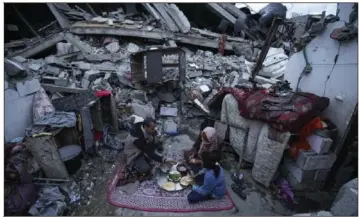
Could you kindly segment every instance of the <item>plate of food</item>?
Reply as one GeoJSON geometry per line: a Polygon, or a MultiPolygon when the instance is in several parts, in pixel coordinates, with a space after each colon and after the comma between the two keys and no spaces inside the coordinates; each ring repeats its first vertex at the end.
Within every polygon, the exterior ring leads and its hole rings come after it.
{"type": "Polygon", "coordinates": [[[163,183],[162,188],[167,191],[172,191],[176,190],[176,184],[173,182],[168,182],[164,184],[163,183]]]}
{"type": "Polygon", "coordinates": [[[181,164],[177,166],[177,171],[180,172],[181,175],[183,176],[187,174],[188,170],[185,165],[181,164]]]}
{"type": "Polygon", "coordinates": [[[181,178],[180,181],[180,185],[184,186],[182,187],[187,187],[193,183],[193,179],[192,178],[188,176],[185,176],[181,178]]]}
{"type": "Polygon", "coordinates": [[[176,182],[180,181],[181,177],[182,177],[180,173],[177,171],[172,171],[168,173],[168,176],[167,176],[170,181],[176,182]]]}

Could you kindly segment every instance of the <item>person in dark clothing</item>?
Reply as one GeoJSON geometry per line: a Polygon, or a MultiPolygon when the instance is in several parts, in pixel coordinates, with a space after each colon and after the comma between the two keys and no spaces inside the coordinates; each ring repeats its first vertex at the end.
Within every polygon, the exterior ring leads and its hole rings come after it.
{"type": "Polygon", "coordinates": [[[156,154],[156,150],[161,153],[163,149],[160,143],[155,144],[155,137],[157,134],[155,121],[151,118],[147,118],[142,122],[135,123],[133,127],[130,132],[130,136],[133,137],[133,144],[150,159],[155,161],[160,162],[162,161],[162,157],[160,155],[156,154]]]}
{"type": "Polygon", "coordinates": [[[157,135],[155,122],[152,118],[147,118],[140,122],[134,123],[126,139],[125,144],[124,151],[126,162],[127,172],[122,179],[118,185],[122,185],[126,184],[130,182],[140,181],[148,179],[152,174],[152,166],[150,161],[155,161],[161,163],[165,163],[167,159],[156,152],[157,149],[161,149],[160,145],[155,143],[155,136],[157,135]]]}

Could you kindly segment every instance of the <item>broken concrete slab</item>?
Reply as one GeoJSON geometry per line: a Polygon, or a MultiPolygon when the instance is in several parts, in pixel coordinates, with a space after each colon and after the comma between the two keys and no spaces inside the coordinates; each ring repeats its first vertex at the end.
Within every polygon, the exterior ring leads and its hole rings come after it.
{"type": "Polygon", "coordinates": [[[164,4],[160,3],[152,3],[152,4],[154,8],[160,15],[162,19],[166,24],[170,31],[174,32],[178,32],[179,30],[179,29],[176,24],[172,19],[168,13],[164,4]]]}
{"type": "Polygon", "coordinates": [[[152,6],[150,3],[142,3],[142,4],[147,11],[158,21],[162,20],[161,19],[161,17],[160,16],[152,6]]]}
{"type": "MultiPolygon", "coordinates": [[[[110,26],[102,24],[96,25],[96,26],[77,23],[70,27],[70,32],[75,34],[86,35],[111,35],[124,36],[144,38],[151,39],[162,40],[171,39],[176,42],[194,45],[205,47],[218,49],[218,42],[213,40],[198,36],[179,34],[174,34],[170,32],[162,31],[158,29],[154,29],[151,31],[140,29],[127,28],[118,26],[115,28],[110,28],[110,26]]],[[[225,50],[232,50],[232,45],[229,41],[225,45],[225,50]]]]}
{"type": "Polygon", "coordinates": [[[25,49],[11,54],[10,57],[19,56],[21,56],[25,58],[29,58],[51,47],[56,45],[59,42],[63,40],[64,40],[64,34],[62,33],[59,33],[52,35],[38,43],[26,48],[25,49]]]}
{"type": "Polygon", "coordinates": [[[61,71],[60,68],[51,66],[49,65],[45,66],[45,70],[44,68],[46,74],[50,74],[56,76],[58,76],[59,75],[61,71]]]}
{"type": "Polygon", "coordinates": [[[16,88],[18,92],[20,97],[23,97],[36,92],[40,90],[41,86],[39,81],[37,80],[39,79],[33,79],[31,80],[26,80],[23,82],[17,82],[16,84],[16,88]]]}
{"type": "Polygon", "coordinates": [[[74,93],[80,93],[88,91],[87,89],[81,88],[64,87],[51,84],[46,84],[42,83],[41,85],[44,89],[45,91],[55,93],[55,92],[74,93]]]}
{"type": "Polygon", "coordinates": [[[65,29],[69,27],[70,25],[70,23],[68,19],[62,12],[58,10],[58,7],[62,8],[66,8],[71,10],[71,8],[65,3],[55,3],[57,4],[51,3],[47,3],[47,5],[51,11],[52,13],[55,17],[61,27],[61,28],[65,29]]]}
{"type": "Polygon", "coordinates": [[[47,64],[53,66],[55,66],[61,68],[67,68],[67,69],[69,68],[68,64],[56,57],[52,55],[45,58],[46,65],[47,64]]]}
{"type": "Polygon", "coordinates": [[[218,4],[216,3],[207,3],[206,6],[212,11],[220,17],[228,21],[232,24],[234,25],[236,18],[229,13],[218,4]]]}
{"type": "Polygon", "coordinates": [[[16,57],[12,57],[11,59],[17,62],[22,63],[26,62],[27,60],[27,59],[21,56],[14,56],[16,57]]]}
{"type": "Polygon", "coordinates": [[[25,69],[21,64],[11,60],[7,59],[5,59],[4,62],[4,68],[5,72],[10,76],[13,76],[25,71],[25,69]]]}
{"type": "Polygon", "coordinates": [[[169,4],[165,3],[166,7],[167,5],[167,10],[169,14],[173,19],[179,29],[180,29],[181,33],[187,33],[191,30],[191,26],[189,21],[187,18],[179,8],[174,4],[169,4]]]}
{"type": "Polygon", "coordinates": [[[82,41],[76,36],[68,32],[67,31],[64,35],[64,39],[71,43],[74,46],[80,50],[85,53],[92,53],[92,47],[82,41]]]}
{"type": "Polygon", "coordinates": [[[41,64],[37,63],[32,63],[27,67],[30,69],[34,71],[39,71],[42,66],[41,64]]]}
{"type": "Polygon", "coordinates": [[[115,53],[113,54],[86,54],[82,55],[85,60],[89,62],[102,62],[106,61],[117,62],[127,57],[125,57],[121,56],[123,55],[119,53],[115,53]]]}

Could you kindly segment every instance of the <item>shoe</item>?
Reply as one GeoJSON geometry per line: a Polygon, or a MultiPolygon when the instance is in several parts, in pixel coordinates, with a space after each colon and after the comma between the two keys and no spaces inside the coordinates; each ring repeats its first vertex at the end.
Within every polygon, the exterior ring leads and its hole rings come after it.
{"type": "Polygon", "coordinates": [[[242,185],[244,181],[243,176],[244,178],[244,175],[240,173],[234,172],[236,173],[232,173],[231,178],[233,182],[239,185],[242,185]]]}
{"type": "Polygon", "coordinates": [[[231,186],[232,189],[241,199],[246,200],[247,196],[243,191],[243,188],[242,190],[241,186],[238,185],[233,183],[231,186]]]}

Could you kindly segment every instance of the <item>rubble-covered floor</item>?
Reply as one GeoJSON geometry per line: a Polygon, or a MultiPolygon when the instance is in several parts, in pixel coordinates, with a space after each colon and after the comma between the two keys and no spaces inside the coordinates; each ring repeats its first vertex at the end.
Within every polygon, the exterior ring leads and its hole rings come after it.
{"type": "MultiPolygon", "coordinates": [[[[242,170],[241,172],[244,174],[247,186],[251,186],[248,190],[247,198],[245,201],[241,199],[231,190],[230,186],[232,183],[229,171],[226,171],[227,190],[228,189],[232,198],[235,203],[237,208],[232,210],[216,212],[204,212],[182,213],[154,212],[148,212],[116,207],[111,205],[107,201],[107,182],[113,176],[116,167],[116,163],[112,163],[104,162],[101,158],[96,157],[88,159],[81,169],[76,175],[76,177],[83,177],[83,181],[79,182],[81,186],[91,186],[92,181],[94,188],[81,194],[81,205],[74,207],[67,215],[97,216],[101,215],[114,216],[171,216],[196,215],[196,216],[231,215],[290,215],[294,213],[288,209],[278,200],[273,197],[269,190],[256,184],[251,176],[251,170],[242,170]]],[[[179,136],[167,138],[164,144],[165,149],[171,143],[174,151],[178,151],[192,147],[193,141],[186,135],[179,135],[179,136]]],[[[229,165],[236,165],[236,162],[231,161],[229,165]]]]}

